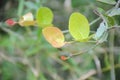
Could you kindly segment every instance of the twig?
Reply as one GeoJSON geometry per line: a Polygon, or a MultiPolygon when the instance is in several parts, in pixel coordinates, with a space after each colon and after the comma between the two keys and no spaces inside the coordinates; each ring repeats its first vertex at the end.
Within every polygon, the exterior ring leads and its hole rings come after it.
{"type": "Polygon", "coordinates": [[[21,16],[23,11],[24,5],[24,0],[19,0],[18,11],[18,13],[17,13],[19,17],[21,16]]]}
{"type": "Polygon", "coordinates": [[[21,40],[24,40],[23,36],[20,35],[7,28],[6,27],[2,27],[2,23],[0,23],[0,28],[9,34],[11,34],[17,37],[21,40]]]}
{"type": "Polygon", "coordinates": [[[96,44],[89,49],[87,51],[86,49],[82,51],[78,52],[80,53],[75,54],[71,54],[65,59],[68,59],[74,56],[77,56],[82,54],[88,52],[96,47],[99,43],[98,41],[96,44]]]}
{"type": "Polygon", "coordinates": [[[111,27],[107,29],[108,31],[113,29],[120,28],[120,26],[114,26],[112,27],[111,27]]]}
{"type": "MultiPolygon", "coordinates": [[[[91,22],[90,21],[90,26],[94,24],[95,23],[100,20],[100,17],[97,18],[91,22]]],[[[61,32],[65,33],[68,33],[70,31],[68,30],[65,30],[61,32]]]]}
{"type": "Polygon", "coordinates": [[[120,0],[118,0],[117,4],[116,2],[115,8],[118,8],[120,4],[120,0]]]}
{"type": "Polygon", "coordinates": [[[35,69],[27,58],[23,58],[19,57],[15,58],[17,57],[12,57],[8,56],[1,52],[0,53],[0,58],[9,62],[10,62],[14,64],[18,62],[22,63],[23,64],[28,66],[36,77],[38,76],[38,72],[37,69],[35,69]]]}
{"type": "Polygon", "coordinates": [[[110,34],[109,44],[110,52],[110,57],[111,69],[111,80],[116,80],[115,77],[114,62],[114,49],[113,51],[114,47],[114,33],[115,33],[113,29],[110,34]]]}
{"type": "MultiPolygon", "coordinates": [[[[84,74],[78,79],[76,80],[85,80],[91,77],[92,76],[97,74],[97,71],[94,69],[91,70],[85,74],[84,74]]],[[[102,72],[106,72],[110,70],[111,68],[111,66],[105,68],[104,69],[103,67],[102,72]]],[[[113,68],[120,68],[120,64],[115,64],[115,67],[113,68]]]]}
{"type": "Polygon", "coordinates": [[[95,23],[100,20],[100,17],[98,17],[98,18],[94,20],[91,22],[90,21],[90,26],[94,24],[95,23]]]}
{"type": "Polygon", "coordinates": [[[96,55],[93,55],[93,58],[96,65],[98,75],[101,79],[102,73],[102,71],[100,61],[96,55]]]}

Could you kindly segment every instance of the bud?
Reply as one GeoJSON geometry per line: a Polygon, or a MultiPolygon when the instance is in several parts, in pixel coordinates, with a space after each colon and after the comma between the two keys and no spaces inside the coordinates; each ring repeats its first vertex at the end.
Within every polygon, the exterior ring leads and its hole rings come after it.
{"type": "Polygon", "coordinates": [[[13,19],[9,19],[5,21],[7,25],[12,26],[14,26],[17,22],[16,23],[13,19]]]}
{"type": "Polygon", "coordinates": [[[66,58],[68,57],[64,56],[59,57],[62,59],[60,60],[64,60],[64,61],[68,59],[66,58]]]}

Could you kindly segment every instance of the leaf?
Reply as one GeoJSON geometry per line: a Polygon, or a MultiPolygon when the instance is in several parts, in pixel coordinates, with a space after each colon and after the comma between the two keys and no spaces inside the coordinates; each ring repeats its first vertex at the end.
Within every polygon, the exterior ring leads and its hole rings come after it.
{"type": "Polygon", "coordinates": [[[28,13],[21,17],[18,23],[20,24],[18,25],[25,26],[30,26],[35,24],[37,22],[34,21],[32,13],[28,12],[30,13],[28,13]]]}
{"type": "Polygon", "coordinates": [[[120,15],[120,8],[115,8],[107,15],[111,16],[120,15]]]}
{"type": "Polygon", "coordinates": [[[52,26],[53,17],[53,13],[52,12],[49,8],[45,7],[43,7],[39,8],[39,10],[37,12],[36,18],[38,25],[38,26],[43,27],[43,28],[48,26],[52,26]]]}
{"type": "Polygon", "coordinates": [[[88,38],[90,31],[89,23],[88,22],[87,18],[83,15],[77,12],[73,13],[70,17],[69,22],[69,31],[72,36],[74,36],[72,37],[76,39],[74,40],[77,40],[81,41],[87,38],[88,38]]]}
{"type": "Polygon", "coordinates": [[[115,5],[116,4],[115,0],[98,0],[96,1],[102,2],[108,4],[115,5]]]}
{"type": "Polygon", "coordinates": [[[97,11],[102,14],[106,14],[105,13],[104,9],[103,9],[99,7],[97,7],[97,11]]]}
{"type": "Polygon", "coordinates": [[[115,21],[113,17],[106,15],[105,14],[106,21],[107,19],[108,26],[110,26],[110,27],[115,25],[115,21]]]}
{"type": "Polygon", "coordinates": [[[33,21],[34,18],[33,17],[32,13],[30,12],[26,14],[22,17],[24,21],[33,21]]]}
{"type": "Polygon", "coordinates": [[[99,27],[100,28],[98,28],[96,33],[94,37],[95,40],[99,40],[102,36],[105,31],[107,31],[107,27],[108,28],[103,21],[102,24],[101,22],[99,27]]]}
{"type": "Polygon", "coordinates": [[[107,30],[106,33],[105,31],[99,40],[99,43],[101,43],[105,41],[107,41],[108,34],[107,30]]]}
{"type": "Polygon", "coordinates": [[[58,48],[59,48],[65,45],[65,44],[64,40],[65,42],[64,36],[62,32],[59,28],[55,27],[47,27],[43,29],[42,32],[45,38],[53,47],[58,48]]]}
{"type": "Polygon", "coordinates": [[[22,26],[30,26],[35,24],[35,21],[21,21],[18,23],[22,26]]]}

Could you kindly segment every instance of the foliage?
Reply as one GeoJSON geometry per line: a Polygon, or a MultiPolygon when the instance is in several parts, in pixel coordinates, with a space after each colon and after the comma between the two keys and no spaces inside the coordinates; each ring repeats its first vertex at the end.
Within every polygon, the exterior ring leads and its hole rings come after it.
{"type": "Polygon", "coordinates": [[[120,80],[120,77],[116,75],[119,74],[115,69],[119,70],[120,66],[120,59],[119,48],[119,19],[115,17],[120,15],[119,10],[119,0],[117,3],[113,0],[97,0],[99,1],[91,0],[87,0],[83,1],[79,0],[72,0],[72,7],[73,13],[69,13],[69,20],[64,21],[65,17],[64,16],[68,16],[68,13],[66,13],[66,9],[62,8],[63,1],[50,1],[55,3],[51,6],[59,6],[60,10],[56,9],[59,7],[52,8],[49,4],[44,4],[47,3],[47,0],[35,0],[36,1],[19,0],[18,14],[15,13],[10,15],[12,16],[16,15],[21,17],[8,18],[5,23],[1,21],[0,24],[0,29],[6,33],[5,35],[1,34],[0,37],[0,75],[3,77],[0,77],[1,80],[87,80],[85,79],[96,80],[98,79],[103,80],[115,80],[115,76],[116,76],[116,80],[120,80]],[[60,16],[63,20],[55,19],[59,16],[58,13],[64,15],[60,16]],[[98,5],[96,9],[96,4],[102,4],[103,8],[98,5]],[[61,22],[65,22],[56,25],[56,21],[61,22]],[[112,7],[105,7],[104,3],[112,7]],[[94,8],[94,15],[90,10],[94,8]],[[64,27],[63,24],[67,24],[68,27],[64,27]],[[61,30],[66,28],[69,30],[61,30]],[[77,12],[73,10],[78,9],[77,12]],[[102,75],[106,75],[103,78],[102,75]],[[63,27],[58,27],[62,25],[63,27]],[[63,10],[65,13],[62,13],[63,10]],[[42,7],[47,6],[49,7],[42,7]],[[97,31],[96,29],[97,26],[97,31]]]}

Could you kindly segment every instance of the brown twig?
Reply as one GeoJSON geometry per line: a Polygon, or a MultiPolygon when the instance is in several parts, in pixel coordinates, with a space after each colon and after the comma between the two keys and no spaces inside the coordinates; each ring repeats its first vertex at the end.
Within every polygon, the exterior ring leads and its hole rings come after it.
{"type": "MultiPolygon", "coordinates": [[[[91,77],[92,76],[97,74],[97,71],[93,69],[87,72],[87,73],[83,75],[78,79],[76,80],[85,80],[91,77]]],[[[106,68],[104,68],[103,67],[102,72],[106,72],[110,70],[111,68],[111,66],[110,66],[106,68]]],[[[115,68],[120,68],[120,64],[115,64],[115,68]]]]}

